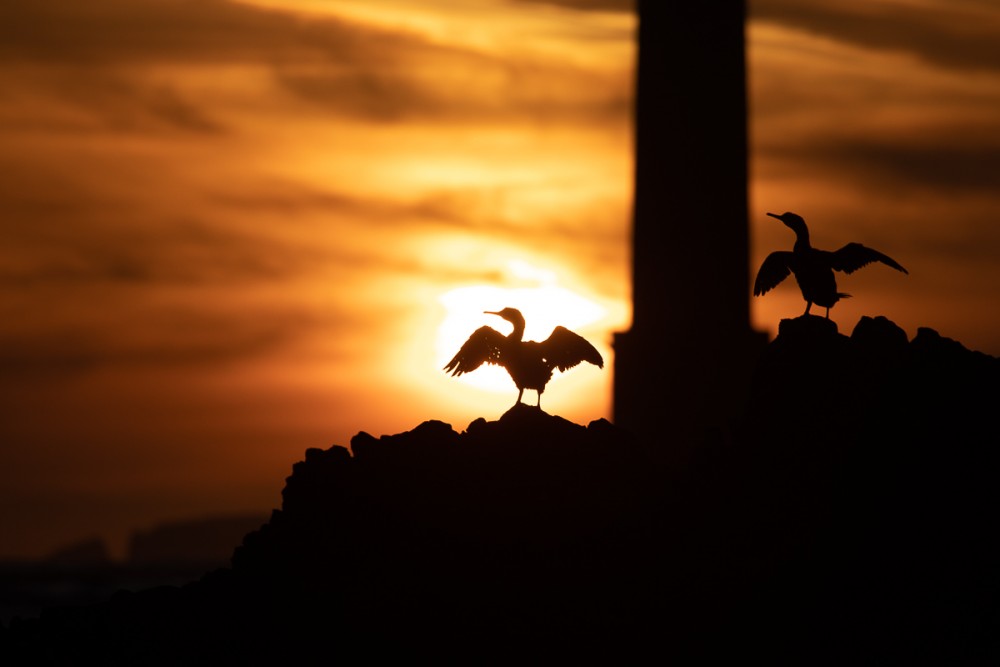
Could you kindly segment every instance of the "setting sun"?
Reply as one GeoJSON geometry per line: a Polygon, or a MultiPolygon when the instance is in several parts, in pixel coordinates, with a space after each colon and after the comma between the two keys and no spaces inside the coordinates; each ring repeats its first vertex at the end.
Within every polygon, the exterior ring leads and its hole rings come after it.
{"type": "MultiPolygon", "coordinates": [[[[439,298],[445,309],[445,316],[438,329],[435,350],[438,366],[444,366],[473,332],[481,326],[488,325],[506,335],[510,332],[510,325],[499,318],[483,311],[496,311],[506,307],[514,307],[521,311],[526,321],[525,339],[540,341],[548,337],[554,328],[561,325],[572,330],[594,323],[606,314],[605,308],[557,284],[554,272],[539,269],[523,261],[511,261],[508,266],[509,271],[518,278],[537,281],[537,286],[512,288],[484,285],[462,287],[448,291],[439,298]]],[[[510,393],[513,385],[508,373],[500,367],[489,365],[457,378],[461,382],[477,389],[495,392],[510,393]]]]}

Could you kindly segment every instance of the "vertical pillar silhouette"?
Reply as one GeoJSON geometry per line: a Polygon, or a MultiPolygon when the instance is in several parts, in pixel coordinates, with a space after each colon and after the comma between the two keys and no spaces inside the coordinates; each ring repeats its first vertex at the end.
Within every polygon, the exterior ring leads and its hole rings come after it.
{"type": "Polygon", "coordinates": [[[615,335],[614,422],[648,440],[692,436],[737,414],[750,370],[766,338],[752,331],[749,320],[747,116],[744,25],[745,1],[675,3],[658,0],[640,0],[635,120],[635,185],[633,243],[633,318],[631,331],[615,335]]]}

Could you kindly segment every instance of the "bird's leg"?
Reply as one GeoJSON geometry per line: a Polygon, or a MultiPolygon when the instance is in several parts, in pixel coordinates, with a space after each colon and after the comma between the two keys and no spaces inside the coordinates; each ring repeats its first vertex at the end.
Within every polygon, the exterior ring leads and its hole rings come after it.
{"type": "Polygon", "coordinates": [[[829,315],[830,309],[828,306],[826,309],[826,319],[829,319],[829,315]]]}
{"type": "Polygon", "coordinates": [[[519,392],[517,400],[515,404],[515,406],[521,403],[522,398],[524,390],[523,388],[519,388],[519,392]]]}
{"type": "Polygon", "coordinates": [[[808,315],[810,311],[812,303],[811,301],[807,301],[807,306],[804,315],[808,315]]]}
{"type": "Polygon", "coordinates": [[[540,411],[540,400],[542,392],[539,389],[537,392],[537,401],[536,406],[540,411]]]}

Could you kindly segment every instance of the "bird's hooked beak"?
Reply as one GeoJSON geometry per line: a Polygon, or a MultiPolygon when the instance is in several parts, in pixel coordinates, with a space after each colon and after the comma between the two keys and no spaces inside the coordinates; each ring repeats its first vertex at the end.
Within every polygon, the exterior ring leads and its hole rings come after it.
{"type": "Polygon", "coordinates": [[[503,310],[497,311],[482,311],[486,314],[489,314],[497,316],[516,326],[519,319],[523,324],[523,318],[517,310],[510,308],[504,308],[503,310]]]}
{"type": "Polygon", "coordinates": [[[767,212],[768,216],[775,218],[794,231],[799,232],[800,228],[804,227],[804,222],[800,216],[790,212],[779,214],[767,212]]]}

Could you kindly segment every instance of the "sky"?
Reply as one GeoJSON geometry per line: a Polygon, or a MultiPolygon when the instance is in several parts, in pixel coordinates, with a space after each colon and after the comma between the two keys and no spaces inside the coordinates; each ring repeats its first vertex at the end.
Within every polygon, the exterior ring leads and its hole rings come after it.
{"type": "MultiPolygon", "coordinates": [[[[284,479],[306,448],[346,444],[358,432],[395,433],[437,418],[461,430],[480,415],[494,420],[515,401],[516,389],[498,368],[453,379],[441,369],[469,333],[484,323],[508,331],[484,310],[520,307],[536,340],[561,323],[593,341],[607,362],[603,370],[585,364],[553,379],[544,395],[543,408],[581,423],[610,415],[611,333],[628,328],[635,6],[626,0],[8,0],[0,6],[0,231],[0,557],[36,557],[74,540],[100,535],[120,554],[128,531],[163,520],[278,508],[284,479]]],[[[796,211],[810,223],[813,244],[830,250],[856,240],[894,257],[911,275],[874,265],[840,280],[840,290],[854,294],[831,312],[845,334],[862,315],[886,315],[913,336],[923,325],[989,354],[1000,355],[1000,264],[1000,5],[994,0],[751,0],[747,32],[750,103],[752,272],[771,250],[791,248],[791,232],[764,213],[796,211]]],[[[781,318],[798,316],[805,306],[792,281],[752,302],[754,326],[773,333],[781,318]]]]}

